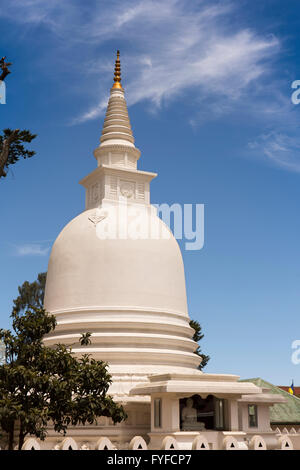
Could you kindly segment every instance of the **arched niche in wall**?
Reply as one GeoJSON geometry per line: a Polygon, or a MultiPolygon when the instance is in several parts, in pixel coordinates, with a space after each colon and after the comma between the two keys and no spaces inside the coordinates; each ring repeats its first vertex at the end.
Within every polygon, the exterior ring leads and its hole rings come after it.
{"type": "Polygon", "coordinates": [[[198,435],[194,440],[192,444],[192,450],[208,450],[210,449],[208,441],[206,437],[202,435],[198,435]]]}
{"type": "Polygon", "coordinates": [[[22,450],[41,450],[41,448],[39,442],[34,438],[30,438],[26,439],[22,447],[22,450]]]}
{"type": "Polygon", "coordinates": [[[78,446],[76,442],[73,438],[69,437],[67,438],[65,438],[60,445],[60,450],[65,450],[63,451],[70,450],[78,450],[78,446]]]}
{"type": "Polygon", "coordinates": [[[249,449],[252,450],[267,450],[267,447],[264,439],[259,435],[256,435],[252,437],[249,444],[249,449]]]}
{"type": "Polygon", "coordinates": [[[115,448],[111,441],[106,437],[100,437],[96,444],[95,449],[98,450],[115,450],[115,448]]]}
{"type": "Polygon", "coordinates": [[[178,444],[175,438],[171,436],[167,436],[162,440],[161,450],[178,450],[179,448],[178,444]]]}
{"type": "Polygon", "coordinates": [[[226,436],[223,440],[223,450],[238,450],[239,448],[238,442],[237,439],[232,436],[226,436]]]}
{"type": "Polygon", "coordinates": [[[136,436],[130,441],[129,448],[131,450],[147,450],[147,445],[144,439],[140,436],[136,436]]]}
{"type": "Polygon", "coordinates": [[[284,436],[280,436],[278,439],[278,448],[281,450],[293,450],[293,444],[290,438],[286,435],[284,436]]]}

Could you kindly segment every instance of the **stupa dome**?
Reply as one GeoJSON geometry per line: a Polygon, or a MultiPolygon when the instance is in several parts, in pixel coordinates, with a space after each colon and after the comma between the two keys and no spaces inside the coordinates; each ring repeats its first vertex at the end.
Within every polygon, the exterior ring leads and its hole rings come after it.
{"type": "MultiPolygon", "coordinates": [[[[54,243],[49,262],[45,300],[45,306],[51,312],[59,310],[71,309],[104,308],[149,309],[155,311],[167,311],[187,318],[187,312],[185,282],[183,262],[179,246],[173,235],[158,216],[153,214],[145,215],[149,220],[149,224],[158,226],[161,232],[169,233],[169,238],[159,238],[135,239],[129,237],[125,239],[101,239],[97,234],[97,229],[92,221],[95,210],[91,209],[82,213],[72,220],[62,231],[54,243]]],[[[115,223],[115,220],[108,220],[109,224],[115,223]]]]}

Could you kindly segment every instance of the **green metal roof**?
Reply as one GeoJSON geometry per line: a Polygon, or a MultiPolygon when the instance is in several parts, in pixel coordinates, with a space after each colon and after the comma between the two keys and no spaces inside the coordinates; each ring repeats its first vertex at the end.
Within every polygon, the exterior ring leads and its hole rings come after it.
{"type": "Polygon", "coordinates": [[[300,425],[300,399],[295,396],[264,380],[260,378],[253,378],[249,379],[239,380],[242,382],[251,382],[259,387],[264,388],[269,388],[268,393],[278,394],[285,397],[288,402],[280,404],[275,404],[270,407],[270,420],[271,424],[293,424],[300,425]]]}

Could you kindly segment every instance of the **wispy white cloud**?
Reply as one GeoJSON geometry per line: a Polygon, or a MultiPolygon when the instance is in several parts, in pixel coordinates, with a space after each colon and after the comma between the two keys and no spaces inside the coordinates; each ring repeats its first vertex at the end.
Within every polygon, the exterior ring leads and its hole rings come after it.
{"type": "MultiPolygon", "coordinates": [[[[194,107],[187,121],[195,128],[204,121],[221,118],[235,111],[241,116],[248,116],[253,123],[260,124],[262,130],[259,136],[253,139],[248,146],[252,154],[267,159],[275,164],[292,171],[299,171],[298,159],[300,140],[295,131],[291,131],[295,121],[294,111],[288,98],[282,92],[282,84],[278,80],[278,71],[274,63],[281,50],[281,41],[274,35],[266,35],[245,26],[238,26],[233,17],[239,13],[239,3],[228,0],[223,2],[198,0],[192,2],[184,0],[113,0],[106,2],[91,0],[87,3],[76,0],[52,0],[48,2],[41,0],[12,0],[0,11],[0,15],[22,24],[27,28],[44,25],[50,31],[57,42],[57,56],[47,58],[48,66],[58,57],[70,69],[79,72],[83,76],[80,88],[82,97],[82,85],[87,90],[84,99],[78,96],[78,102],[82,109],[70,124],[79,124],[101,116],[106,108],[114,58],[112,53],[108,55],[108,42],[121,49],[122,68],[128,105],[145,102],[156,111],[188,93],[194,107]],[[80,58],[72,53],[78,50],[85,51],[80,58]]],[[[44,248],[28,247],[19,253],[44,253],[44,248]]],[[[70,90],[75,93],[80,92],[74,88],[70,90]]]]}
{"type": "MultiPolygon", "coordinates": [[[[77,123],[96,118],[103,113],[107,102],[107,87],[101,87],[100,83],[112,78],[113,57],[97,53],[99,47],[109,41],[118,42],[124,46],[123,64],[126,64],[124,78],[127,100],[129,105],[148,100],[152,107],[158,108],[189,90],[193,93],[195,101],[209,98],[216,110],[221,108],[217,106],[218,100],[237,101],[249,85],[270,70],[270,60],[279,49],[279,40],[273,36],[261,36],[251,29],[235,27],[231,20],[238,5],[231,1],[220,2],[199,0],[192,2],[185,0],[113,0],[109,2],[89,1],[87,5],[82,2],[69,0],[59,1],[30,0],[26,2],[19,0],[11,0],[7,6],[0,14],[16,21],[34,25],[42,24],[55,34],[56,38],[61,39],[61,48],[68,47],[67,61],[73,60],[69,50],[83,44],[89,51],[94,50],[93,59],[81,57],[81,73],[85,73],[87,89],[94,90],[94,104],[79,114],[73,122],[77,123]]],[[[75,58],[70,66],[76,68],[75,58]]]]}
{"type": "Polygon", "coordinates": [[[282,169],[299,173],[300,171],[300,147],[299,124],[299,116],[300,106],[294,105],[291,101],[291,84],[286,79],[284,83],[280,80],[276,81],[274,80],[271,86],[266,86],[261,94],[248,105],[248,113],[253,115],[263,130],[256,137],[251,139],[248,143],[248,150],[247,154],[255,158],[263,159],[282,169]],[[282,90],[286,91],[283,94],[282,90]]]}
{"type": "Polygon", "coordinates": [[[21,256],[19,257],[28,256],[44,256],[48,255],[50,248],[49,241],[44,241],[46,242],[40,242],[26,243],[13,245],[13,252],[14,256],[21,256]]]}
{"type": "Polygon", "coordinates": [[[280,133],[277,131],[272,131],[268,133],[260,135],[256,140],[249,142],[249,148],[257,152],[258,151],[270,161],[280,167],[291,171],[300,173],[300,140],[298,136],[280,133]]]}
{"type": "MultiPolygon", "coordinates": [[[[261,37],[249,29],[235,30],[224,26],[229,20],[232,7],[229,3],[225,6],[208,6],[206,1],[196,12],[184,7],[187,3],[167,0],[162,11],[157,1],[141,2],[126,17],[126,25],[124,18],[115,24],[114,32],[123,40],[127,37],[135,40],[138,45],[134,54],[127,54],[124,60],[126,64],[126,93],[128,104],[131,105],[146,100],[158,108],[186,91],[191,91],[196,101],[210,98],[212,105],[225,97],[231,101],[237,101],[251,83],[270,70],[270,60],[279,49],[280,45],[278,40],[275,36],[261,37]],[[118,30],[119,23],[123,26],[118,30]]],[[[107,97],[101,96],[97,103],[81,114],[74,122],[82,122],[99,116],[105,108],[107,97]]],[[[112,64],[109,71],[111,76],[112,64]]],[[[107,72],[102,69],[103,75],[107,72]]]]}

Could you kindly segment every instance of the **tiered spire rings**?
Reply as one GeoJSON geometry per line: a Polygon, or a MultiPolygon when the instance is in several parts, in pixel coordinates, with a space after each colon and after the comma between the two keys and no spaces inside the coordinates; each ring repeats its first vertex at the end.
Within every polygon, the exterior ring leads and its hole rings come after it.
{"type": "Polygon", "coordinates": [[[120,52],[118,49],[117,54],[117,58],[115,62],[114,80],[113,89],[119,89],[123,90],[121,83],[121,73],[120,56],[120,52]]]}

